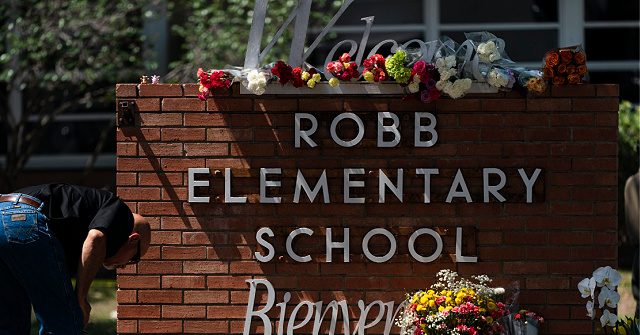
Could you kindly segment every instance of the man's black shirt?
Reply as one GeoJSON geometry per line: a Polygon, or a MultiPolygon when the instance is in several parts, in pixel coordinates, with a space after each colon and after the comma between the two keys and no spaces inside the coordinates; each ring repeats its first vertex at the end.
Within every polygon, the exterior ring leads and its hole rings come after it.
{"type": "Polygon", "coordinates": [[[65,255],[67,265],[70,272],[75,273],[81,254],[82,246],[90,229],[99,229],[107,236],[107,257],[114,255],[117,251],[127,240],[133,228],[133,216],[129,208],[116,196],[108,191],[67,184],[44,184],[20,189],[13,192],[30,195],[44,202],[42,213],[49,218],[49,228],[52,234],[61,242],[65,255]]]}

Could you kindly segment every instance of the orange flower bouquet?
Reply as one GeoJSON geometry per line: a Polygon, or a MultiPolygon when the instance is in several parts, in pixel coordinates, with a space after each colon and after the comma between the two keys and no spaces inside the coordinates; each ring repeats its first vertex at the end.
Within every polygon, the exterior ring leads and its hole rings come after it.
{"type": "Polygon", "coordinates": [[[543,73],[546,80],[551,81],[554,85],[577,84],[583,83],[588,81],[588,70],[586,64],[586,55],[581,45],[573,46],[551,50],[545,54],[544,59],[543,73]]]}

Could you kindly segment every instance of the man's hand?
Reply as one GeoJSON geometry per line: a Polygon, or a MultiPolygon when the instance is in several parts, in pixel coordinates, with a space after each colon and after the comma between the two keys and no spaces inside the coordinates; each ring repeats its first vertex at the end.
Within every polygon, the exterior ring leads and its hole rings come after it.
{"type": "Polygon", "coordinates": [[[79,298],[78,301],[83,317],[83,325],[86,327],[90,320],[91,306],[86,298],[79,298]]]}
{"type": "Polygon", "coordinates": [[[76,285],[75,289],[78,302],[82,312],[85,327],[89,321],[91,309],[87,299],[90,286],[96,274],[104,261],[106,252],[106,236],[99,230],[95,229],[91,229],[83,245],[81,257],[78,266],[76,285]]]}

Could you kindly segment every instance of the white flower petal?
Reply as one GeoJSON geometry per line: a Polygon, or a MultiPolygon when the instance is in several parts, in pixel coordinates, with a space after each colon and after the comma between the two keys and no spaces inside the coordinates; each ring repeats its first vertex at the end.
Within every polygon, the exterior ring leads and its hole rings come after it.
{"type": "Polygon", "coordinates": [[[615,325],[615,324],[617,320],[617,315],[609,312],[609,310],[604,310],[604,311],[600,319],[602,327],[611,326],[615,325]]]}
{"type": "Polygon", "coordinates": [[[593,293],[589,286],[590,280],[589,278],[585,278],[580,282],[578,284],[578,290],[580,291],[581,295],[582,298],[586,298],[592,295],[593,293]]]}
{"type": "Polygon", "coordinates": [[[613,269],[612,268],[609,274],[609,282],[610,282],[608,286],[613,289],[619,285],[622,279],[620,274],[617,270],[613,269]]]}
{"type": "Polygon", "coordinates": [[[602,287],[603,286],[603,282],[607,277],[608,279],[609,270],[612,268],[608,266],[604,267],[600,267],[593,272],[593,276],[595,279],[598,287],[602,287]]]}
{"type": "Polygon", "coordinates": [[[595,309],[593,301],[588,301],[586,305],[587,312],[587,316],[591,318],[592,319],[594,319],[595,315],[595,309]]]}

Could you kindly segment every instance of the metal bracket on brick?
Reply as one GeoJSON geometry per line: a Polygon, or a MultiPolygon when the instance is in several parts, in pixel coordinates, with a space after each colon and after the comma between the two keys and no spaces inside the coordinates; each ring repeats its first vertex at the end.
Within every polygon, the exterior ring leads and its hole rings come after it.
{"type": "Polygon", "coordinates": [[[117,127],[136,127],[136,119],[135,115],[136,107],[136,100],[118,100],[117,105],[117,127]]]}

